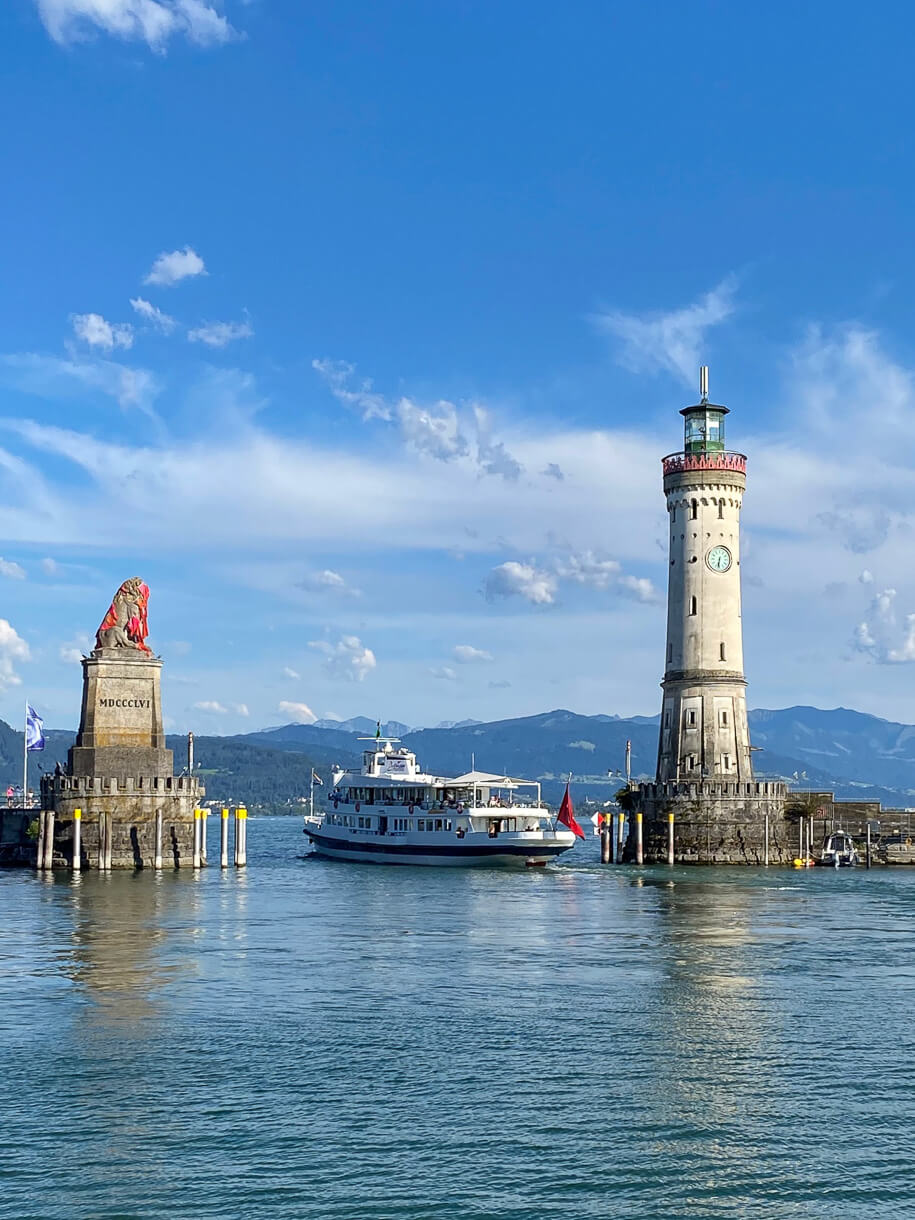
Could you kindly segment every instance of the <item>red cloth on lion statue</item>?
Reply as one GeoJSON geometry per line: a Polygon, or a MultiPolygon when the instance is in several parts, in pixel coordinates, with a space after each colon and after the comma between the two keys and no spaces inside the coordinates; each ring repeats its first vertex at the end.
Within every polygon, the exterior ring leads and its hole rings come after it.
{"type": "Polygon", "coordinates": [[[123,583],[116,594],[97,632],[97,648],[134,648],[151,655],[151,650],[145,642],[148,635],[148,601],[150,594],[149,586],[139,578],[131,578],[123,583]]]}

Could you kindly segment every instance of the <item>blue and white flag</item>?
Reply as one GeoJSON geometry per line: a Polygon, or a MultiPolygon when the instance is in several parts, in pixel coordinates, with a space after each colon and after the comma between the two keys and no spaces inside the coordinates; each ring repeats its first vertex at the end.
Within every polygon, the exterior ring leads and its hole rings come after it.
{"type": "Polygon", "coordinates": [[[312,768],[312,781],[320,786],[323,786],[323,781],[319,775],[312,768]]]}
{"type": "Polygon", "coordinates": [[[45,738],[43,732],[43,721],[31,706],[26,704],[26,751],[34,751],[43,750],[45,746],[45,738]]]}

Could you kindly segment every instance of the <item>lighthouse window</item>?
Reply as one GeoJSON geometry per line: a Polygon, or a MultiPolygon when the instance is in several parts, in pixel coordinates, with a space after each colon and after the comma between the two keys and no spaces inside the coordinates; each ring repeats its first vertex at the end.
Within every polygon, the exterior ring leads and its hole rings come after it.
{"type": "Polygon", "coordinates": [[[726,646],[724,642],[720,642],[720,661],[726,661],[726,646]]]}
{"type": "Polygon", "coordinates": [[[728,723],[728,713],[726,710],[722,710],[720,714],[720,723],[722,727],[727,727],[728,723]]]}
{"type": "Polygon", "coordinates": [[[724,515],[724,500],[720,499],[718,503],[718,513],[719,519],[723,519],[724,515]]]}
{"type": "Polygon", "coordinates": [[[690,608],[689,612],[691,616],[697,615],[697,599],[694,595],[690,599],[690,608]]]}
{"type": "Polygon", "coordinates": [[[696,520],[698,513],[698,502],[695,498],[691,502],[691,513],[690,515],[692,520],[696,520]]]}
{"type": "Polygon", "coordinates": [[[672,523],[676,521],[676,505],[673,505],[671,511],[671,521],[672,523]]]}
{"type": "Polygon", "coordinates": [[[696,727],[697,721],[697,714],[695,709],[689,709],[686,713],[686,725],[688,728],[692,728],[696,727]]]}
{"type": "Polygon", "coordinates": [[[668,654],[667,658],[668,662],[672,662],[673,656],[673,648],[672,644],[668,644],[668,654]]]}
{"type": "Polygon", "coordinates": [[[722,761],[723,769],[727,771],[730,770],[731,761],[729,755],[726,754],[722,756],[722,761]]]}

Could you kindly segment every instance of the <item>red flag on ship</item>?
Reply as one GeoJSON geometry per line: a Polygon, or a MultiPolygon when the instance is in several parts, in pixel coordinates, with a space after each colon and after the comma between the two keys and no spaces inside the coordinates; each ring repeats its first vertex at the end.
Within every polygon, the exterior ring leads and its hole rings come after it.
{"type": "Polygon", "coordinates": [[[584,832],[575,817],[568,782],[566,788],[561,804],[558,815],[558,821],[572,830],[577,837],[585,838],[584,832]]]}

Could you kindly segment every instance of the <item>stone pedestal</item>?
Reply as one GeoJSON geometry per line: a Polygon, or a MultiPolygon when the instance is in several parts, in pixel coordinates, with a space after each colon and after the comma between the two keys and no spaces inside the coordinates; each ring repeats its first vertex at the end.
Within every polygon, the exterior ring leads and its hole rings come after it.
{"type": "Polygon", "coordinates": [[[165,748],[160,689],[162,661],[128,649],[97,649],[83,660],[83,694],[80,727],[74,746],[69,750],[68,771],[74,777],[89,778],[99,776],[121,780],[142,775],[165,778],[173,773],[173,752],[165,748]]]}
{"type": "Polygon", "coordinates": [[[156,857],[156,827],[159,814],[162,822],[161,854],[164,866],[192,866],[195,811],[205,793],[196,778],[173,775],[173,754],[165,745],[160,690],[162,660],[130,647],[102,647],[83,659],[83,694],[79,733],[69,753],[67,773],[42,778],[42,810],[54,811],[54,849],[58,857],[70,862],[73,854],[74,810],[81,810],[81,867],[153,867],[156,857]]]}

